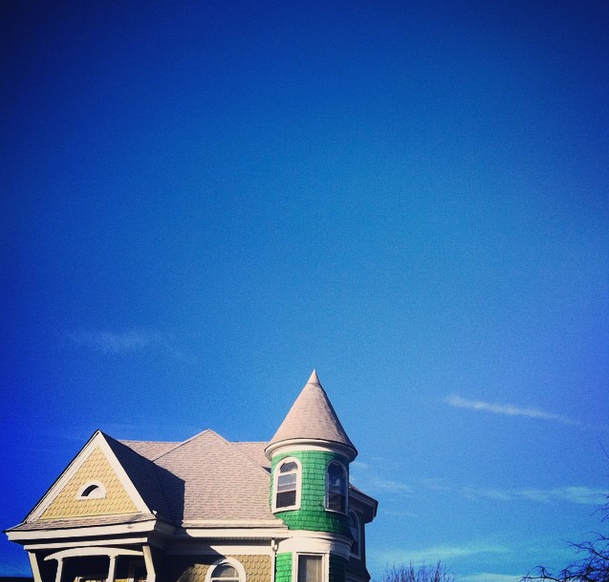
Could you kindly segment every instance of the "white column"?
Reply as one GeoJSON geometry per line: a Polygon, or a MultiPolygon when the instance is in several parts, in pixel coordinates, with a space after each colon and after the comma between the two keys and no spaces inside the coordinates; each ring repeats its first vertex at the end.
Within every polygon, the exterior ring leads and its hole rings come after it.
{"type": "MultiPolygon", "coordinates": [[[[107,582],[115,582],[116,559],[116,555],[109,555],[109,569],[108,573],[107,582]]],[[[59,582],[61,581],[56,581],[59,582]]]]}
{"type": "Polygon", "coordinates": [[[57,568],[56,573],[55,582],[61,582],[63,566],[63,559],[64,558],[60,557],[57,560],[57,568]]]}
{"type": "Polygon", "coordinates": [[[42,582],[40,571],[38,564],[37,558],[34,552],[28,551],[28,556],[34,580],[34,582],[42,582]]]}
{"type": "Polygon", "coordinates": [[[146,568],[147,578],[146,582],[155,582],[156,578],[156,575],[152,558],[151,548],[147,544],[142,546],[145,564],[146,568]]]}

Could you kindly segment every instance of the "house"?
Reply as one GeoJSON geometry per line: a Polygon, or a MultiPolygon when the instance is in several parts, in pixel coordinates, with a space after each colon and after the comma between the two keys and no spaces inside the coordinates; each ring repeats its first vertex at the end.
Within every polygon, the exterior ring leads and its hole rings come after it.
{"type": "Polygon", "coordinates": [[[182,442],[119,441],[97,430],[21,524],[6,530],[9,539],[24,546],[29,557],[35,582],[368,582],[364,526],[375,518],[378,502],[349,484],[349,465],[358,453],[347,435],[314,371],[270,442],[229,442],[210,429],[182,442]]]}

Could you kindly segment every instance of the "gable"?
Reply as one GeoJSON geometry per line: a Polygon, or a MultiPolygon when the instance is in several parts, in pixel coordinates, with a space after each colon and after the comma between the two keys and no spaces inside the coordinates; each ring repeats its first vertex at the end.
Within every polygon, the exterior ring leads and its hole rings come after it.
{"type": "Polygon", "coordinates": [[[69,480],[40,516],[39,519],[50,519],[118,514],[138,513],[138,509],[104,453],[100,447],[96,447],[69,480]],[[104,486],[105,494],[104,498],[86,497],[80,497],[81,490],[91,483],[97,483],[104,486]]]}

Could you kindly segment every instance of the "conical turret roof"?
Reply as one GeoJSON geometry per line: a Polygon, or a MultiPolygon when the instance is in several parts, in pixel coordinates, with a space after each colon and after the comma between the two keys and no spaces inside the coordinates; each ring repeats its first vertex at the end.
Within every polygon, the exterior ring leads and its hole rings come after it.
{"type": "Polygon", "coordinates": [[[273,452],[280,447],[295,444],[325,444],[330,446],[334,445],[341,450],[352,460],[357,455],[357,451],[345,431],[327,395],[320,382],[315,369],[311,376],[267,447],[266,451],[267,457],[271,458],[273,452]]]}

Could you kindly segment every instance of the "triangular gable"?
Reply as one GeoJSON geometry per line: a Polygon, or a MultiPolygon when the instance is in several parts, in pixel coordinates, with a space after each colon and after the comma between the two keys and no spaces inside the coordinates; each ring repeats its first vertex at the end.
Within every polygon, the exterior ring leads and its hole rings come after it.
{"type": "Polygon", "coordinates": [[[26,521],[109,515],[142,513],[150,513],[149,509],[109,445],[103,433],[97,431],[70,464],[28,516],[26,521]],[[91,496],[86,496],[85,490],[97,484],[98,488],[91,496]]]}

